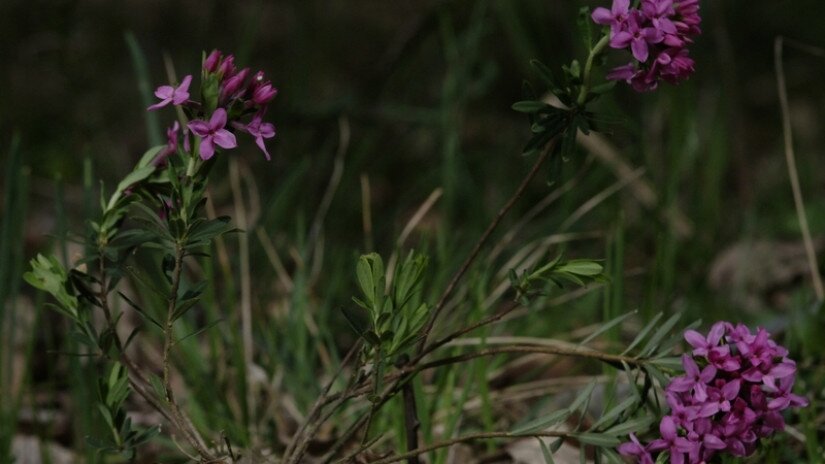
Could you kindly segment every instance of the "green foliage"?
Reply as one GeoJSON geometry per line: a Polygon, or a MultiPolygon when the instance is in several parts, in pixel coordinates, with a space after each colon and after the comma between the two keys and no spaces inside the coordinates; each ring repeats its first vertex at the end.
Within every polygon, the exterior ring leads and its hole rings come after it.
{"type": "Polygon", "coordinates": [[[57,300],[60,305],[55,307],[65,315],[76,321],[78,320],[78,302],[77,297],[70,293],[69,288],[68,275],[66,271],[55,257],[47,257],[40,254],[30,262],[32,270],[24,274],[24,280],[34,287],[49,293],[57,300]]]}
{"type": "Polygon", "coordinates": [[[533,296],[545,294],[544,290],[536,288],[536,283],[552,283],[560,289],[565,282],[581,286],[591,283],[602,283],[608,281],[603,272],[603,266],[596,261],[584,259],[578,259],[566,261],[562,259],[562,255],[559,255],[548,263],[536,268],[524,271],[520,274],[511,269],[508,274],[511,285],[517,292],[516,299],[526,305],[533,296]]]}
{"type": "Polygon", "coordinates": [[[130,393],[129,381],[126,371],[120,363],[113,363],[108,375],[99,379],[99,397],[98,410],[111,435],[105,438],[87,437],[87,443],[101,453],[116,455],[124,460],[133,461],[136,454],[136,447],[148,441],[160,432],[160,428],[156,426],[143,430],[133,428],[131,421],[123,407],[124,402],[130,393]]]}
{"type": "Polygon", "coordinates": [[[359,323],[353,320],[351,313],[344,311],[353,328],[377,352],[388,359],[392,359],[410,348],[421,336],[420,332],[429,315],[429,305],[420,301],[423,279],[428,260],[424,255],[411,251],[404,260],[397,265],[391,285],[387,289],[384,265],[380,255],[373,253],[361,256],[356,267],[356,275],[363,299],[353,297],[353,301],[369,315],[369,328],[359,329],[359,323]]]}

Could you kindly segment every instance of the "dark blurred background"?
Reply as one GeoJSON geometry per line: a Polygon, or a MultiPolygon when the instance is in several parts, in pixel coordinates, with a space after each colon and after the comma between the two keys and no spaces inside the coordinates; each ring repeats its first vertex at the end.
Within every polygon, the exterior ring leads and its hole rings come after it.
{"type": "MultiPolygon", "coordinates": [[[[278,137],[268,142],[274,160],[267,162],[248,139],[216,165],[213,195],[217,207],[232,213],[226,158],[238,157],[256,187],[251,202],[260,206],[256,220],[284,256],[303,245],[333,170],[343,119],[351,131],[342,180],[326,219],[326,265],[337,270],[354,268],[356,253],[370,247],[386,253],[418,206],[439,186],[445,194],[420,226],[422,243],[435,250],[434,267],[449,276],[461,256],[451,251],[466,249],[519,182],[531,162],[519,155],[530,133],[526,119],[509,107],[522,97],[522,81],[538,82],[528,62],[536,58],[554,68],[585,55],[574,21],[581,5],[598,6],[608,2],[545,0],[398,0],[206,1],[2,0],[0,6],[0,167],[8,180],[9,150],[17,136],[28,205],[22,232],[26,248],[12,251],[20,262],[52,245],[55,230],[82,230],[85,158],[110,190],[173,119],[171,111],[147,114],[143,95],[167,81],[166,55],[178,76],[199,73],[202,52],[217,48],[237,56],[236,62],[264,71],[280,91],[267,117],[277,125],[278,137]],[[369,180],[374,231],[367,241],[362,230],[362,179],[369,180]],[[68,225],[57,224],[56,208],[67,210],[68,225]]],[[[817,47],[825,47],[825,4],[821,0],[769,1],[719,0],[703,2],[704,32],[690,49],[698,70],[687,83],[640,95],[622,85],[594,108],[612,121],[601,128],[610,143],[610,163],[585,145],[556,178],[565,183],[593,159],[574,191],[540,216],[519,241],[553,234],[584,203],[642,166],[642,177],[604,199],[566,231],[577,233],[599,232],[601,238],[570,247],[570,256],[609,257],[608,272],[630,275],[613,304],[625,309],[642,308],[648,316],[659,310],[682,309],[697,317],[777,322],[786,312],[811,300],[812,294],[785,163],[774,66],[774,39],[780,35],[817,47]],[[641,184],[654,194],[655,201],[640,201],[641,184]]],[[[825,55],[820,48],[810,53],[788,46],[785,63],[802,188],[817,247],[825,245],[825,130],[825,55]]],[[[256,280],[255,311],[269,306],[273,276],[257,240],[251,243],[256,280]]],[[[321,307],[348,301],[353,291],[350,274],[322,275],[321,307]]],[[[548,193],[549,188],[538,182],[508,221],[505,228],[548,193]]],[[[572,326],[593,322],[601,317],[601,305],[590,299],[572,326]]],[[[342,319],[330,311],[319,323],[342,328],[342,319]]],[[[623,64],[625,53],[611,53],[610,64],[623,64]]],[[[550,328],[535,324],[529,328],[544,336],[550,328]]]]}
{"type": "MultiPolygon", "coordinates": [[[[585,54],[574,21],[581,5],[598,6],[600,2],[533,0],[371,1],[68,1],[5,1],[0,4],[0,160],[6,158],[13,134],[17,134],[31,192],[26,223],[27,255],[47,245],[55,227],[54,201],[59,180],[72,230],[80,225],[84,158],[109,187],[129,169],[153,140],[162,140],[162,128],[172,120],[170,113],[146,113],[144,95],[168,80],[163,58],[167,56],[179,76],[198,73],[202,52],[216,48],[236,54],[239,62],[264,71],[281,91],[267,117],[277,123],[278,137],[269,143],[275,159],[267,163],[249,142],[231,156],[241,157],[254,174],[262,206],[259,223],[285,242],[314,215],[330,176],[339,139],[339,117],[347,120],[352,134],[343,179],[327,220],[336,245],[345,250],[363,247],[360,175],[369,177],[377,250],[391,246],[407,218],[435,187],[445,189],[432,225],[457,232],[452,239],[461,244],[476,234],[507,196],[529,164],[518,155],[530,134],[525,119],[509,107],[522,97],[522,81],[538,81],[528,62],[536,58],[555,68],[585,54]]],[[[656,288],[656,305],[692,294],[704,301],[714,261],[729,247],[743,241],[799,242],[799,231],[784,161],[773,58],[774,39],[780,35],[815,46],[825,45],[824,5],[816,0],[754,2],[741,0],[703,2],[704,33],[691,48],[698,72],[680,87],[664,85],[654,93],[638,94],[623,86],[596,107],[614,122],[602,127],[625,166],[646,168],[642,178],[658,196],[655,204],[641,205],[625,190],[585,219],[580,228],[602,227],[623,210],[631,243],[626,266],[657,267],[640,289],[656,288]],[[686,219],[689,228],[680,232],[662,218],[673,212],[686,219]]],[[[822,156],[825,59],[789,46],[785,60],[802,185],[815,235],[825,233],[822,156]]],[[[598,159],[577,192],[537,225],[551,231],[579,204],[611,184],[619,174],[598,159]]],[[[717,270],[717,287],[757,285],[759,292],[799,282],[802,271],[780,282],[751,282],[729,266],[717,270]]],[[[566,163],[561,179],[571,177],[581,161],[566,163]]],[[[740,263],[732,268],[760,266],[758,256],[740,263]]],[[[610,64],[623,64],[623,52],[611,54],[610,64]]]]}

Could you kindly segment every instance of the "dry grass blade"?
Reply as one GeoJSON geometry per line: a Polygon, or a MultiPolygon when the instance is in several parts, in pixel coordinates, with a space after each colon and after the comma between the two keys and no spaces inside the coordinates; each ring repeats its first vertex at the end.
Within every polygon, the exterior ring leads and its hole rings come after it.
{"type": "Polygon", "coordinates": [[[825,301],[825,290],[819,270],[815,251],[805,210],[804,202],[801,189],[793,144],[793,137],[790,116],[790,109],[783,63],[783,37],[776,37],[774,47],[776,76],[782,119],[784,142],[784,149],[794,200],[797,215],[804,242],[814,288],[818,301],[825,301]]]}

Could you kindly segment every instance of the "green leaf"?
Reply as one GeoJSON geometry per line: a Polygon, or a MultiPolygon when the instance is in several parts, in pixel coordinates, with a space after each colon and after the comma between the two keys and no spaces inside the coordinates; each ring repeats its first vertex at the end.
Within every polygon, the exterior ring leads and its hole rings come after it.
{"type": "Polygon", "coordinates": [[[636,314],[638,312],[634,310],[630,312],[613,319],[600,327],[594,332],[579,343],[579,346],[583,346],[597,337],[608,330],[619,324],[629,317],[636,314]]]}
{"type": "Polygon", "coordinates": [[[587,444],[602,447],[613,447],[618,446],[621,442],[620,440],[612,436],[598,433],[593,433],[586,432],[574,434],[572,436],[581,442],[587,444]]]}
{"type": "Polygon", "coordinates": [[[214,327],[225,320],[222,318],[208,324],[201,328],[181,338],[175,342],[177,344],[182,342],[187,339],[198,335],[214,327]]]}
{"type": "Polygon", "coordinates": [[[640,354],[643,357],[650,356],[656,349],[659,345],[660,341],[669,333],[681,317],[682,313],[676,313],[663,323],[650,339],[642,350],[640,354]]]}
{"type": "Polygon", "coordinates": [[[597,262],[585,259],[577,259],[575,260],[570,260],[558,265],[557,270],[583,276],[595,276],[601,274],[603,271],[603,266],[597,262]]]}
{"type": "Polygon", "coordinates": [[[583,406],[587,407],[586,406],[597,384],[597,380],[592,380],[572,403],[569,407],[570,411],[575,411],[583,406]]]}
{"type": "Polygon", "coordinates": [[[39,253],[36,258],[32,259],[30,262],[32,270],[23,275],[24,280],[35,288],[45,291],[52,295],[58,301],[59,305],[54,307],[60,312],[74,320],[78,320],[78,302],[76,296],[69,293],[67,286],[68,275],[66,271],[60,263],[53,256],[47,257],[39,253]]]}
{"type": "Polygon", "coordinates": [[[540,437],[536,437],[536,438],[540,445],[545,462],[545,464],[555,464],[555,462],[550,451],[547,446],[544,442],[540,437]]]}
{"type": "Polygon", "coordinates": [[[676,371],[683,371],[682,361],[680,357],[661,357],[651,360],[650,363],[667,370],[676,371]]]}
{"type": "Polygon", "coordinates": [[[583,39],[586,50],[591,50],[593,46],[593,22],[590,13],[590,8],[586,6],[583,6],[579,9],[579,13],[577,19],[577,23],[579,31],[579,36],[583,39]]]}
{"type": "Polygon", "coordinates": [[[620,355],[624,355],[631,351],[634,347],[638,345],[656,325],[663,315],[660,311],[638,334],[631,343],[620,355]]]}
{"type": "Polygon", "coordinates": [[[137,165],[137,168],[142,168],[148,166],[167,145],[157,145],[147,150],[140,159],[137,165]]]}
{"type": "Polygon", "coordinates": [[[124,191],[133,185],[149,177],[157,168],[152,165],[137,168],[121,180],[104,210],[109,211],[113,209],[122,195],[124,191]]]}
{"type": "Polygon", "coordinates": [[[166,390],[163,384],[161,379],[155,374],[150,373],[148,374],[150,383],[155,393],[159,399],[166,400],[166,390]]]}
{"type": "Polygon", "coordinates": [[[638,403],[638,397],[633,396],[626,399],[601,416],[598,421],[591,426],[589,430],[597,430],[599,427],[610,423],[619,417],[624,411],[638,403]]]}
{"type": "Polygon", "coordinates": [[[376,253],[370,253],[359,258],[356,268],[356,273],[359,285],[369,307],[373,321],[376,321],[384,308],[384,289],[385,276],[383,262],[382,258],[376,253]]]}
{"type": "Polygon", "coordinates": [[[518,112],[532,114],[540,111],[550,106],[546,103],[541,101],[533,100],[529,100],[525,101],[521,101],[517,102],[512,105],[512,109],[518,112]]]}
{"type": "Polygon", "coordinates": [[[118,290],[118,295],[126,301],[128,305],[132,307],[140,316],[158,328],[163,330],[163,326],[159,322],[146,312],[138,305],[130,299],[124,294],[118,290]]]}
{"type": "Polygon", "coordinates": [[[548,67],[538,60],[530,60],[530,65],[534,68],[539,76],[551,90],[555,89],[558,85],[556,80],[552,72],[548,67]]]}
{"type": "Polygon", "coordinates": [[[618,437],[624,437],[632,433],[638,433],[643,432],[649,429],[651,425],[658,421],[655,416],[643,416],[624,421],[604,431],[605,434],[609,434],[618,437]]]}
{"type": "Polygon", "coordinates": [[[512,433],[517,434],[521,434],[539,431],[546,429],[549,427],[562,422],[568,418],[572,413],[573,409],[567,408],[555,411],[547,415],[530,421],[514,429],[512,433]]]}

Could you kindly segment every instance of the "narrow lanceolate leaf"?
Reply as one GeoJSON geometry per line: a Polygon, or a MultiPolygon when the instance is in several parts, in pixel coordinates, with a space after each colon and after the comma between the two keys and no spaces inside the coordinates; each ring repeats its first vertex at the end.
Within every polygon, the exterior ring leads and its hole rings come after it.
{"type": "Polygon", "coordinates": [[[620,355],[624,355],[628,353],[639,344],[656,325],[663,315],[664,314],[660,312],[641,330],[631,343],[620,355]]]}
{"type": "Polygon", "coordinates": [[[649,429],[652,424],[656,422],[656,418],[652,416],[644,416],[628,420],[614,426],[604,431],[605,434],[609,434],[618,437],[624,437],[632,433],[636,433],[643,432],[649,429]]]}
{"type": "Polygon", "coordinates": [[[113,209],[127,188],[147,178],[155,171],[156,167],[151,165],[136,169],[121,180],[106,207],[106,211],[113,209]]]}
{"type": "Polygon", "coordinates": [[[659,328],[650,339],[641,352],[641,357],[646,357],[652,355],[659,345],[661,341],[672,329],[680,318],[682,313],[677,313],[672,316],[666,321],[659,328]]]}
{"type": "Polygon", "coordinates": [[[702,321],[701,319],[681,328],[659,345],[656,355],[660,357],[664,356],[670,353],[673,349],[676,346],[684,340],[683,335],[686,331],[695,329],[700,326],[702,321]]]}
{"type": "Polygon", "coordinates": [[[555,464],[552,454],[545,443],[541,438],[537,437],[543,456],[546,464],[555,464]]]}
{"type": "Polygon", "coordinates": [[[635,310],[620,316],[604,324],[600,327],[593,333],[579,343],[580,347],[584,345],[591,341],[603,333],[619,324],[629,317],[635,315],[638,311],[635,310]]]}
{"type": "Polygon", "coordinates": [[[632,396],[624,400],[602,416],[596,423],[591,426],[589,430],[597,430],[602,426],[610,424],[618,418],[626,410],[638,403],[638,399],[634,396],[632,396]]]}
{"type": "Polygon", "coordinates": [[[589,402],[589,400],[598,381],[592,380],[588,385],[579,395],[568,408],[572,411],[576,411],[580,408],[584,409],[589,402]]]}
{"type": "Polygon", "coordinates": [[[572,411],[571,409],[566,408],[554,412],[548,415],[530,421],[518,427],[511,432],[515,434],[520,434],[540,431],[564,421],[571,415],[572,411]]]}
{"type": "Polygon", "coordinates": [[[545,103],[541,101],[533,100],[529,100],[525,101],[521,101],[517,102],[512,105],[512,109],[518,112],[527,113],[535,113],[549,106],[545,103]]]}
{"type": "Polygon", "coordinates": [[[668,370],[676,371],[680,371],[683,369],[682,365],[682,361],[680,357],[662,357],[654,359],[650,362],[658,367],[668,370]]]}
{"type": "Polygon", "coordinates": [[[582,443],[602,447],[614,447],[619,445],[621,441],[615,437],[603,434],[586,432],[584,433],[579,433],[571,435],[582,443]]]}

